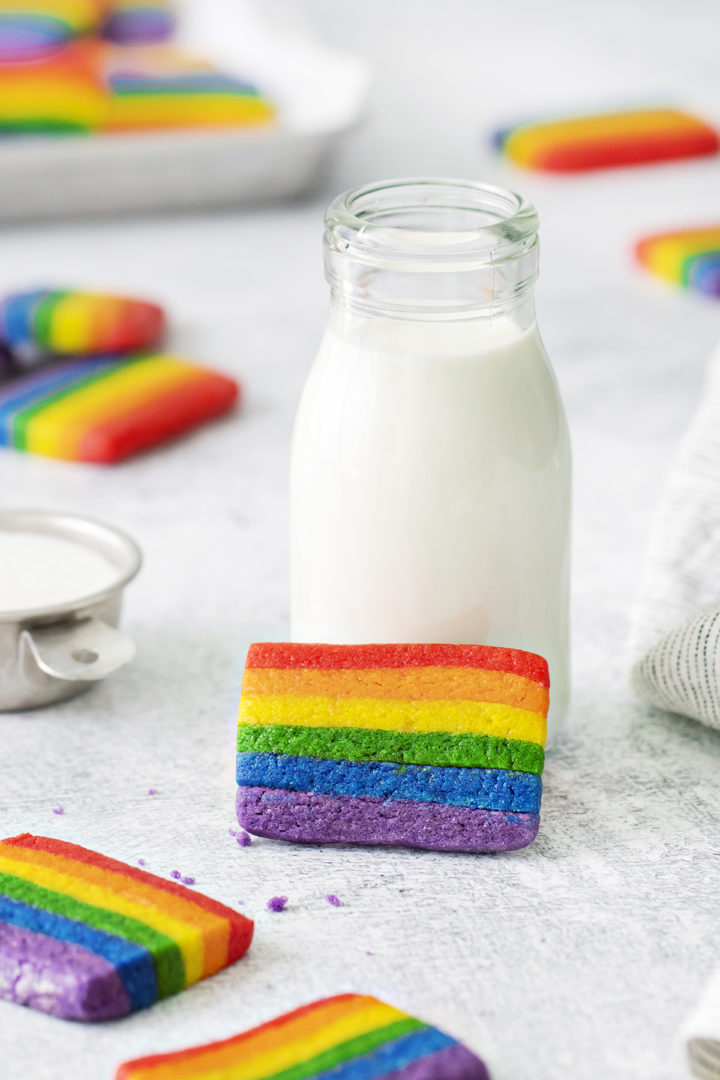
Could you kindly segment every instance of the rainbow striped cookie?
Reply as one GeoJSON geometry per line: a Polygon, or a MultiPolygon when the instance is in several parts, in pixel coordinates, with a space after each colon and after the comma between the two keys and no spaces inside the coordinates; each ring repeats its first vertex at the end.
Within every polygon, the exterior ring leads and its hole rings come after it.
{"type": "Polygon", "coordinates": [[[166,329],[165,313],[159,306],[145,301],[106,294],[66,290],[39,289],[11,295],[0,301],[0,341],[12,350],[26,350],[71,355],[84,355],[96,353],[117,353],[153,348],[160,344],[166,329]]]}
{"type": "Polygon", "coordinates": [[[230,127],[268,124],[275,117],[274,109],[252,84],[220,71],[207,62],[189,55],[169,45],[107,48],[103,58],[103,78],[109,93],[106,128],[114,131],[184,127],[230,127]]]}
{"type": "Polygon", "coordinates": [[[120,46],[94,39],[76,40],[37,58],[17,63],[0,63],[0,133],[127,131],[178,128],[243,127],[265,125],[275,119],[274,107],[253,85],[168,45],[120,46]]]}
{"type": "Polygon", "coordinates": [[[176,357],[161,354],[122,358],[73,359],[49,365],[0,386],[0,445],[49,457],[108,464],[168,440],[230,409],[235,403],[241,390],[234,380],[176,357]]]}
{"type": "Polygon", "coordinates": [[[466,1047],[434,1027],[370,996],[345,994],[316,1001],[232,1038],[173,1053],[153,1055],[122,1064],[116,1074],[116,1080],[280,1080],[311,1080],[316,1077],[332,1076],[333,1080],[447,1080],[490,1080],[486,1065],[466,1047]]]}
{"type": "Polygon", "coordinates": [[[637,109],[525,123],[499,132],[494,136],[494,144],[515,164],[539,171],[569,172],[628,165],[637,165],[672,159],[714,154],[720,149],[720,139],[716,130],[699,118],[680,110],[669,108],[637,109]]]}
{"type": "Polygon", "coordinates": [[[548,666],[542,657],[521,651],[472,645],[403,644],[343,645],[265,643],[250,645],[243,681],[237,741],[237,818],[242,827],[254,834],[295,841],[383,844],[475,852],[503,851],[527,846],[538,831],[549,690],[548,666]]]}
{"type": "Polygon", "coordinates": [[[177,992],[233,963],[245,953],[252,939],[253,921],[201,894],[80,846],[48,838],[23,834],[0,842],[0,997],[67,1019],[102,1020],[123,1016],[177,992]]]}
{"type": "Polygon", "coordinates": [[[172,34],[175,28],[175,18],[172,4],[167,0],[111,0],[108,16],[103,28],[103,35],[108,39],[120,44],[153,43],[167,40],[172,34]]]}
{"type": "Polygon", "coordinates": [[[652,235],[639,241],[636,247],[636,255],[641,264],[657,276],[673,284],[712,296],[720,297],[720,223],[707,226],[652,235]]]}

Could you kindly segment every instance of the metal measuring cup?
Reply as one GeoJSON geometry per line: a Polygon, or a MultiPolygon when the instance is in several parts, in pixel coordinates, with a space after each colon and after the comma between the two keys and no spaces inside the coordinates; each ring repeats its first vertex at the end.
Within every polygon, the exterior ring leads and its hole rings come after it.
{"type": "Polygon", "coordinates": [[[0,530],[42,533],[73,541],[103,556],[116,571],[116,578],[109,586],[90,595],[80,596],[67,602],[24,610],[0,610],[0,711],[30,709],[70,698],[129,662],[135,654],[134,642],[118,630],[123,588],[136,576],[141,564],[141,552],[135,542],[122,532],[101,522],[75,514],[27,510],[0,511],[0,530]]]}

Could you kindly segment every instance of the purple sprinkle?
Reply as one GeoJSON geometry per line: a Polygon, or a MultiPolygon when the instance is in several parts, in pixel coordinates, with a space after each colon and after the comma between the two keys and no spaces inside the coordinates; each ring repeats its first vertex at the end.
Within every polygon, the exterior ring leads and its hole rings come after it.
{"type": "Polygon", "coordinates": [[[153,788],[149,788],[147,792],[148,796],[153,796],[159,794],[158,789],[153,788]]]}
{"type": "Polygon", "coordinates": [[[64,808],[62,807],[56,807],[58,808],[53,808],[53,813],[56,815],[63,815],[64,813],[64,808]]]}
{"type": "Polygon", "coordinates": [[[182,883],[187,886],[194,885],[196,880],[193,876],[188,876],[181,879],[182,883]]]}
{"type": "Polygon", "coordinates": [[[251,836],[247,832],[243,831],[236,835],[236,840],[239,846],[250,846],[252,842],[251,836]]]}
{"type": "Polygon", "coordinates": [[[137,860],[137,862],[138,866],[142,866],[141,867],[146,865],[146,863],[144,859],[141,858],[137,860]]]}
{"type": "Polygon", "coordinates": [[[326,899],[329,904],[335,907],[340,906],[340,901],[338,897],[334,894],[327,894],[326,899]]]}
{"type": "Polygon", "coordinates": [[[375,954],[371,951],[366,949],[365,954],[368,956],[372,956],[375,954]]]}
{"type": "Polygon", "coordinates": [[[284,896],[274,897],[267,901],[267,909],[273,912],[282,912],[285,908],[288,901],[288,897],[284,896]]]}
{"type": "Polygon", "coordinates": [[[229,828],[228,831],[229,835],[236,837],[239,835],[238,831],[232,828],[229,828]]]}
{"type": "Polygon", "coordinates": [[[181,875],[179,871],[178,870],[174,870],[170,873],[170,877],[175,880],[179,880],[181,879],[181,875]]]}

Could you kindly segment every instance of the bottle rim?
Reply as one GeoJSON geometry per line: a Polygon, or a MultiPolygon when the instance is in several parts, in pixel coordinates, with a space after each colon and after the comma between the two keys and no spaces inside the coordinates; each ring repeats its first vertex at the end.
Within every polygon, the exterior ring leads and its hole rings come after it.
{"type": "Polygon", "coordinates": [[[508,189],[472,180],[436,177],[390,179],[360,186],[342,193],[329,206],[325,216],[325,244],[331,251],[369,265],[407,271],[472,270],[527,255],[536,247],[539,219],[534,206],[522,196],[508,189]]]}

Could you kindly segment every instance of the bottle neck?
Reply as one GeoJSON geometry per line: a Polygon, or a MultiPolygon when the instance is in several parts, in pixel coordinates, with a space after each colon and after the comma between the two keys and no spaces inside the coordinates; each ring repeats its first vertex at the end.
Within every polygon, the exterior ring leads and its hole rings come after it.
{"type": "Polygon", "coordinates": [[[532,307],[532,287],[537,277],[538,261],[537,215],[531,205],[509,191],[467,181],[431,180],[393,181],[358,189],[341,196],[330,206],[325,219],[325,269],[335,306],[345,308],[359,318],[386,318],[437,322],[513,318],[525,324],[532,307]]]}

